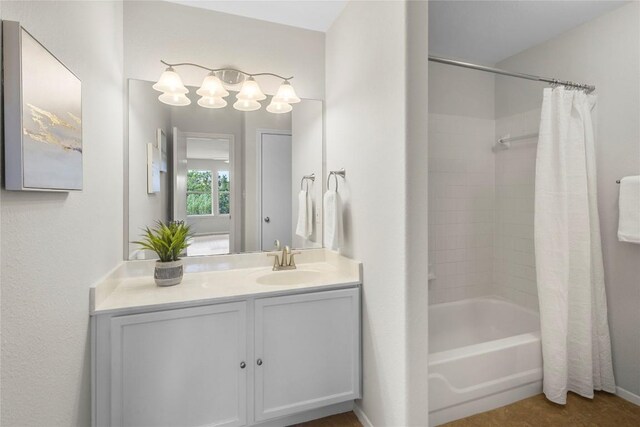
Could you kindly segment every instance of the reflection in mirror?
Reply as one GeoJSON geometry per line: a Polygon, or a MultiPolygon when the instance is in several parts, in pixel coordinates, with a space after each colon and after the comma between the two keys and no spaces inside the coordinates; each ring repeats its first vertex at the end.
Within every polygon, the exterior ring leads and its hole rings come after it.
{"type": "MultiPolygon", "coordinates": [[[[128,185],[128,241],[136,240],[144,227],[153,225],[155,221],[181,220],[190,225],[194,235],[187,256],[208,255],[247,252],[273,249],[275,239],[294,248],[322,247],[321,213],[322,179],[302,179],[308,175],[323,176],[323,144],[322,101],[302,100],[290,113],[274,114],[262,109],[250,112],[241,112],[229,106],[217,109],[203,108],[197,104],[196,88],[189,88],[192,103],[187,106],[170,106],[160,102],[151,81],[128,80],[129,100],[128,135],[129,152],[128,185]],[[308,191],[311,207],[308,222],[300,214],[300,205],[305,206],[305,196],[300,197],[301,191],[308,191]]],[[[129,243],[127,259],[155,258],[154,254],[141,250],[135,245],[129,243]]]]}

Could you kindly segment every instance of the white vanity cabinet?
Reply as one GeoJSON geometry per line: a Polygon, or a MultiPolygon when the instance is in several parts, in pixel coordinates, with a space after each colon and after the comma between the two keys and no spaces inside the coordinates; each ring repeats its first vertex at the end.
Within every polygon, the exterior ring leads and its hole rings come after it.
{"type": "Polygon", "coordinates": [[[111,318],[111,411],[110,422],[112,426],[241,426],[246,424],[246,335],[246,302],[233,303],[123,316],[111,318]]]}
{"type": "Polygon", "coordinates": [[[282,416],[358,398],[360,394],[360,342],[359,297],[358,288],[261,299],[255,301],[255,355],[256,359],[255,378],[255,419],[259,421],[282,416]]]}
{"type": "Polygon", "coordinates": [[[360,398],[360,287],[349,287],[341,289],[259,298],[252,297],[232,302],[129,314],[96,314],[93,319],[93,424],[99,426],[204,426],[289,425],[290,416],[360,398]]]}

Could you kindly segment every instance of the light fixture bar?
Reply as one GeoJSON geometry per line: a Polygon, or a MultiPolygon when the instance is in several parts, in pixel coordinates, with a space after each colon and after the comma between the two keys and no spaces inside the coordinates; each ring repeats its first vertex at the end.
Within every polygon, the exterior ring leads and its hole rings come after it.
{"type": "Polygon", "coordinates": [[[231,71],[242,74],[246,76],[252,77],[259,76],[271,76],[279,78],[283,80],[291,80],[295,77],[284,77],[280,75],[273,73],[266,72],[260,73],[250,73],[240,70],[232,68],[218,68],[216,69],[203,66],[199,64],[189,62],[177,63],[169,63],[163,60],[159,61],[165,65],[169,67],[186,66],[193,66],[205,70],[212,72],[231,71]]]}

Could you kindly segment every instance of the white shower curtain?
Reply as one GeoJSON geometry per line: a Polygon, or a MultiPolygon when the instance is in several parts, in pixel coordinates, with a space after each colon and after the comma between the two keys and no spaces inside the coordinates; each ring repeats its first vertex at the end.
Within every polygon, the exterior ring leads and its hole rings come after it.
{"type": "Polygon", "coordinates": [[[567,390],[592,398],[594,389],[615,392],[607,312],[599,222],[597,206],[594,134],[591,114],[597,98],[584,92],[560,88],[544,90],[536,165],[534,230],[537,282],[540,310],[544,371],[543,390],[547,398],[555,403],[566,404],[567,390]]]}

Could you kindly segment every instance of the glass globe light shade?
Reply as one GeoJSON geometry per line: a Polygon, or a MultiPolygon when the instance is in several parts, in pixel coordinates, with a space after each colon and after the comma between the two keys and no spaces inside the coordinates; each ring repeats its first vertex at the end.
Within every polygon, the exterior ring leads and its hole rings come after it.
{"type": "Polygon", "coordinates": [[[240,91],[235,97],[239,100],[254,101],[258,101],[266,99],[266,95],[263,93],[258,84],[253,77],[249,77],[242,85],[240,91]]]}
{"type": "Polygon", "coordinates": [[[301,100],[297,95],[293,87],[289,82],[290,81],[285,80],[280,86],[276,94],[273,98],[272,102],[292,104],[290,103],[299,103],[301,100]]]}
{"type": "Polygon", "coordinates": [[[180,77],[174,70],[172,67],[168,67],[161,75],[157,83],[152,86],[155,90],[166,93],[185,94],[189,92],[187,88],[184,86],[180,77]]]}
{"type": "Polygon", "coordinates": [[[282,102],[274,102],[272,98],[272,102],[267,106],[266,110],[271,113],[278,114],[287,113],[291,111],[292,111],[292,107],[290,104],[282,102]]]}
{"type": "Polygon", "coordinates": [[[196,102],[201,106],[207,108],[223,108],[227,106],[227,101],[221,97],[217,97],[203,96],[196,102]]]}
{"type": "Polygon", "coordinates": [[[254,100],[239,100],[234,103],[234,108],[240,111],[253,111],[257,110],[261,108],[261,104],[258,102],[254,100]]]}
{"type": "Polygon", "coordinates": [[[163,93],[157,98],[162,102],[169,105],[176,106],[183,106],[190,105],[191,101],[185,94],[179,93],[163,93]]]}
{"type": "Polygon", "coordinates": [[[203,97],[216,97],[220,98],[228,96],[229,92],[225,89],[221,80],[220,80],[213,72],[206,76],[200,88],[195,92],[199,95],[203,97]]]}

